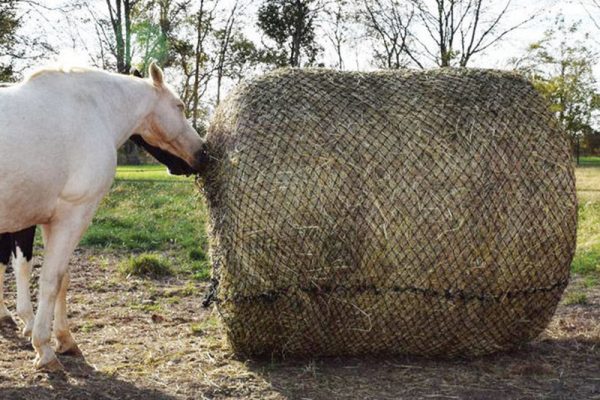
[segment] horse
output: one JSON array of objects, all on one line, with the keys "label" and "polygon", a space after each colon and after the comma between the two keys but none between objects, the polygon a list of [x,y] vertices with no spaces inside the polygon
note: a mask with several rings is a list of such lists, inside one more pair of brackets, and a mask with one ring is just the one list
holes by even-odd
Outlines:
[{"label": "horse", "polygon": [[[36,354],[35,368],[51,371],[63,369],[55,353],[81,354],[69,328],[67,318],[66,294],[69,284],[68,262],[81,237],[89,225],[100,202],[111,186],[116,170],[118,148],[130,139],[146,149],[175,175],[191,175],[202,171],[206,160],[205,143],[185,118],[184,105],[165,82],[162,70],[153,62],[149,68],[150,79],[143,79],[92,69],[47,69],[36,72],[23,82],[0,90],[0,239],[14,256],[17,279],[17,314],[25,324],[24,334],[29,334]],[[40,225],[44,244],[44,261],[40,272],[37,314],[33,314],[28,289],[31,256],[24,243],[32,240],[36,225]],[[6,254],[0,260],[2,277],[8,261]],[[8,313],[0,295],[0,318]],[[50,344],[52,329],[57,341],[56,350]]]}]

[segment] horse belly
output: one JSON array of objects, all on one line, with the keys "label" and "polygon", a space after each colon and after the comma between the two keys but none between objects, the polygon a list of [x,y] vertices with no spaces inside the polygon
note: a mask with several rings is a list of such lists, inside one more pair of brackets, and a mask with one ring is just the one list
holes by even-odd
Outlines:
[{"label": "horse belly", "polygon": [[57,199],[56,190],[45,185],[35,185],[36,181],[30,182],[16,182],[12,179],[2,179],[0,186],[0,232],[14,232],[33,225],[46,223],[51,219]]},{"label": "horse belly", "polygon": [[59,193],[66,180],[65,174],[60,161],[53,159],[31,148],[25,149],[12,143],[0,150],[0,232],[13,232],[37,224],[43,224],[48,222],[52,216],[53,210],[56,205]]}]

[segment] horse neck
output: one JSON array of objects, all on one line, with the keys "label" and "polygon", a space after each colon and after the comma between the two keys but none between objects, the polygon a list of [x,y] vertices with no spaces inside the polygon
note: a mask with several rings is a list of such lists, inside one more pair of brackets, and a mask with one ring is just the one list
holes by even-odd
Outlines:
[{"label": "horse neck", "polygon": [[139,127],[143,120],[150,112],[155,103],[157,95],[152,85],[145,81],[141,80],[137,81],[131,78],[109,75],[111,82],[99,85],[99,89],[104,100],[103,102],[105,125],[109,127],[116,147],[117,149],[123,145],[131,136],[136,128]]}]

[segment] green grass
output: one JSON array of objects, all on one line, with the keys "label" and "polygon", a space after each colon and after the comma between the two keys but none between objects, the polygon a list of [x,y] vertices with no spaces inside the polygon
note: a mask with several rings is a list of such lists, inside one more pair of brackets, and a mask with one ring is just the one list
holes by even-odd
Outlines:
[{"label": "green grass", "polygon": [[192,323],[190,326],[191,333],[195,336],[202,336],[205,332],[213,330],[219,325],[218,319],[213,316],[211,316],[199,322]]},{"label": "green grass", "polygon": [[116,181],[131,181],[142,182],[146,181],[171,182],[192,182],[194,179],[183,176],[175,176],[169,174],[167,168],[161,165],[143,165],[141,166],[119,166],[117,170]]},{"label": "green grass", "polygon": [[160,277],[169,276],[173,274],[170,264],[164,258],[153,254],[144,253],[139,255],[133,255],[119,263],[119,270],[122,274],[156,278]]},{"label": "green grass", "polygon": [[[576,169],[577,185],[577,191],[579,203],[578,212],[577,250],[572,265],[573,272],[586,276],[596,277],[600,277],[600,157],[586,157],[581,160],[587,165]],[[595,281],[592,278],[590,282]],[[597,161],[598,165],[594,165]]]},{"label": "green grass", "polygon": [[568,293],[565,297],[564,301],[566,305],[587,305],[588,303],[588,299],[586,294],[581,292],[571,292],[573,293]]},{"label": "green grass", "polygon": [[590,275],[584,277],[583,284],[585,288],[590,288],[594,287],[598,285],[600,280],[599,277],[600,275],[596,276]]},{"label": "green grass", "polygon": [[168,174],[164,166],[127,166],[118,168],[116,179],[109,193],[104,199],[90,227],[81,241],[81,246],[119,253],[151,253],[164,255],[175,273],[188,273],[199,279],[207,279],[210,275],[207,256],[207,239],[205,230],[206,212],[203,199],[194,185],[193,178],[177,177]]},{"label": "green grass", "polygon": [[583,157],[580,157],[580,162],[579,166],[582,167],[600,167],[600,157],[596,156],[587,156]]}]

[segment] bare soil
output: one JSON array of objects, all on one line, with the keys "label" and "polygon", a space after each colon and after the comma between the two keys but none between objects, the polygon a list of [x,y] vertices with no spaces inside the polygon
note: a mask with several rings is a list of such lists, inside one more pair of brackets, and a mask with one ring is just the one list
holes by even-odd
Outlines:
[{"label": "bare soil", "polygon": [[[70,311],[72,328],[86,359],[60,356],[66,370],[62,373],[48,374],[35,371],[32,364],[34,353],[28,341],[20,337],[20,327],[5,320],[0,327],[0,399],[281,399],[600,399],[600,286],[586,288],[582,279],[575,278],[567,290],[572,294],[586,294],[582,305],[561,304],[550,326],[538,340],[516,351],[475,360],[444,361],[404,357],[361,359],[353,358],[289,361],[251,361],[235,359],[228,351],[222,330],[214,313],[200,308],[205,285],[180,278],[170,278],[158,281],[119,276],[116,270],[117,256],[98,256],[88,250],[77,253],[72,262],[72,287],[70,291]],[[9,307],[14,310],[14,278],[7,277],[6,297]]]}]

